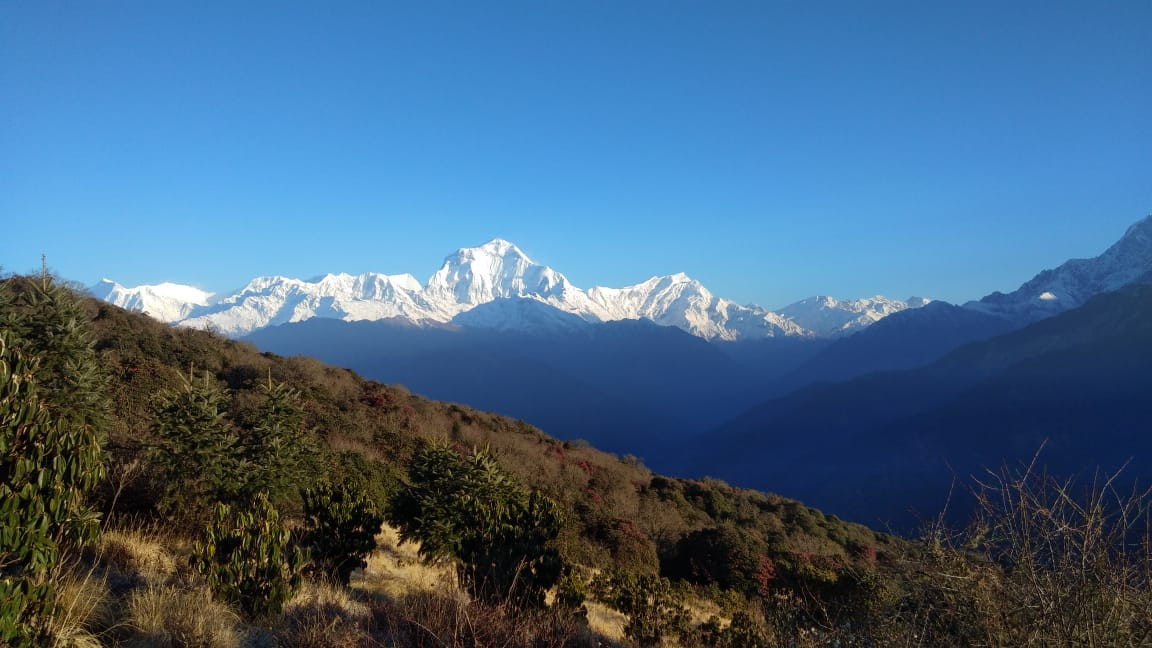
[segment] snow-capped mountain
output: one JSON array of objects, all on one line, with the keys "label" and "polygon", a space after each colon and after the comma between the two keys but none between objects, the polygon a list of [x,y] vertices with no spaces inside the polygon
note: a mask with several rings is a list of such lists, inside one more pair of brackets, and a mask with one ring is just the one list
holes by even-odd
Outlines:
[{"label": "snow-capped mountain", "polygon": [[143,312],[159,320],[170,322],[184,320],[195,308],[210,305],[213,294],[191,286],[172,283],[165,283],[126,288],[111,280],[105,278],[89,289],[93,296],[124,309]]},{"label": "snow-capped mountain", "polygon": [[491,306],[470,317],[460,317],[475,307],[503,300],[532,300],[589,322],[645,318],[661,325],[674,326],[705,339],[735,340],[787,336],[837,336],[849,333],[890,313],[924,304],[924,300],[897,301],[881,297],[843,302],[828,298],[812,306],[795,305],[795,317],[717,297],[698,282],[683,274],[658,277],[624,288],[595,287],[585,290],[576,287],[560,272],[535,262],[509,241],[496,239],[478,247],[463,248],[448,256],[424,286],[410,274],[331,274],[309,281],[279,276],[257,278],[238,291],[217,298],[193,288],[164,284],[130,289],[94,287],[93,294],[119,305],[149,313],[161,320],[199,328],[211,328],[231,336],[241,336],[264,327],[319,317],[347,320],[375,320],[399,318],[414,322],[446,322],[475,327],[521,330],[548,322],[570,326],[571,319],[544,316],[540,309],[513,304]]},{"label": "snow-capped mountain", "polygon": [[1054,269],[1042,271],[1015,291],[1007,294],[995,292],[979,300],[966,303],[963,307],[1002,317],[1018,325],[1031,323],[1079,306],[1095,295],[1116,290],[1139,280],[1152,271],[1152,214],[1128,228],[1118,241],[1097,257],[1089,259],[1072,259]]},{"label": "snow-capped mountain", "polygon": [[794,303],[780,310],[779,315],[789,320],[798,326],[809,330],[819,337],[836,337],[846,335],[868,326],[894,313],[910,308],[918,308],[932,301],[924,298],[912,297],[903,301],[891,299],[878,295],[873,297],[854,300],[841,300],[828,296],[817,296]]},{"label": "snow-capped mountain", "polygon": [[652,278],[639,284],[619,289],[594,287],[586,293],[595,306],[595,312],[601,320],[648,319],[658,324],[677,327],[703,338],[728,340],[796,335],[807,336],[811,333],[773,313],[757,307],[741,306],[729,300],[716,297],[701,284],[682,273]]},{"label": "snow-capped mountain", "polygon": [[193,310],[187,317],[172,321],[196,328],[211,328],[232,336],[240,336],[263,327],[321,317],[349,320],[377,320],[396,317],[416,321],[425,320],[448,321],[457,311],[426,300],[422,285],[410,274],[392,275],[367,273],[362,275],[330,274],[313,281],[308,281],[278,276],[256,278],[240,290],[225,297],[210,306]]}]

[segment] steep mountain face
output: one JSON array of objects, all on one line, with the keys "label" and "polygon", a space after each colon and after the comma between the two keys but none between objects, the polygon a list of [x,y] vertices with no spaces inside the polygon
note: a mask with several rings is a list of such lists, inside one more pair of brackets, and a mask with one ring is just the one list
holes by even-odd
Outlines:
[{"label": "steep mountain face", "polygon": [[[902,309],[923,305],[923,300],[898,301],[881,298],[842,302],[827,298],[814,307],[796,307],[796,315],[819,326],[818,332],[786,315],[716,297],[701,284],[683,274],[658,277],[624,288],[595,287],[586,291],[572,285],[563,274],[535,262],[509,241],[497,239],[476,248],[463,248],[451,255],[423,286],[411,274],[389,275],[370,273],[361,275],[333,274],[310,281],[277,276],[257,278],[240,290],[212,301],[194,289],[169,284],[113,290],[98,286],[92,290],[98,297],[121,300],[117,304],[147,312],[164,321],[200,328],[211,328],[231,336],[241,336],[265,327],[323,317],[350,321],[400,318],[412,323],[447,322],[476,307],[505,299],[533,300],[593,323],[643,318],[665,326],[674,326],[703,339],[734,341],[792,336],[807,337],[842,335]],[[471,326],[522,327],[528,320],[514,321],[518,306],[500,307],[464,320]]]},{"label": "steep mountain face", "polygon": [[167,322],[183,320],[198,307],[205,307],[210,304],[213,294],[190,286],[172,283],[166,283],[127,288],[109,279],[104,279],[88,290],[96,297],[121,308],[145,313],[156,319]]},{"label": "steep mountain face", "polygon": [[1128,228],[1121,239],[1096,258],[1070,260],[1055,269],[1045,270],[1013,292],[1004,294],[998,292],[964,305],[968,309],[991,314],[1021,325],[1028,324],[1079,306],[1095,295],[1115,290],[1132,283],[1145,274],[1152,271],[1152,214]]},{"label": "steep mountain face", "polygon": [[620,289],[597,287],[588,290],[588,296],[595,305],[597,314],[604,321],[628,319],[647,319],[662,325],[676,327],[707,339],[735,340],[785,336],[811,336],[812,333],[776,314],[757,307],[739,305],[729,300],[716,297],[701,284],[682,273],[653,278],[636,285]]},{"label": "steep mountain face", "polygon": [[446,320],[452,315],[443,306],[426,300],[418,281],[410,275],[388,275],[369,273],[361,275],[333,274],[311,282],[283,277],[263,277],[255,279],[242,289],[206,307],[193,309],[187,317],[175,321],[194,328],[210,328],[231,336],[238,336],[261,327],[321,317],[351,320],[401,318],[417,321],[424,319]]}]

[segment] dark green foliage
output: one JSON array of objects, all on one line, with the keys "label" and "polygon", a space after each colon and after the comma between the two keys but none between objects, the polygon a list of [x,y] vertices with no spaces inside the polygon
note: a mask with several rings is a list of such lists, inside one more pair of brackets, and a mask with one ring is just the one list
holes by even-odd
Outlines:
[{"label": "dark green foliage", "polygon": [[13,295],[11,281],[0,287],[0,643],[16,646],[42,646],[55,608],[55,578],[63,555],[95,539],[99,532],[99,515],[87,506],[87,498],[105,474],[105,457],[102,446],[106,407],[103,376],[92,352],[87,325],[70,292],[45,274],[37,281],[22,281]]},{"label": "dark green foliage", "polygon": [[160,440],[151,453],[161,494],[160,508],[171,516],[202,520],[212,502],[248,501],[262,492],[275,499],[281,498],[301,481],[304,456],[315,450],[311,435],[304,430],[299,391],[270,379],[259,387],[261,403],[254,412],[248,430],[239,426],[230,418],[231,394],[205,372],[202,379],[186,377],[178,388],[163,390],[155,399],[154,429]]},{"label": "dark green foliage", "polygon": [[[46,624],[53,610],[54,592],[48,579],[50,571],[59,561],[59,548],[55,537],[69,510],[70,489],[57,481],[62,475],[52,475],[52,467],[56,446],[51,442],[65,430],[52,420],[44,404],[36,397],[32,368],[11,345],[8,335],[0,333],[0,451],[0,603],[0,640],[6,645],[34,645],[45,639]],[[49,481],[42,484],[42,473]]]},{"label": "dark green foliage", "polygon": [[7,330],[12,337],[12,342],[28,356],[35,356],[38,361],[34,370],[40,396],[56,417],[65,416],[73,422],[93,429],[97,436],[102,435],[108,416],[107,378],[93,349],[93,341],[88,318],[81,309],[73,292],[46,272],[39,277],[9,280],[1,292],[9,293],[0,307],[0,329]]},{"label": "dark green foliage", "polygon": [[688,627],[689,617],[682,598],[667,579],[653,575],[622,571],[614,568],[601,573],[593,580],[592,589],[599,600],[630,617],[625,629],[625,635],[643,646],[659,646],[664,637],[684,634]]},{"label": "dark green foliage", "polygon": [[299,548],[290,548],[290,531],[281,525],[278,513],[265,496],[259,495],[250,510],[233,513],[228,505],[217,503],[202,539],[194,544],[191,566],[205,577],[214,595],[220,599],[238,606],[251,619],[278,612],[300,584],[305,558]]},{"label": "dark green foliage", "polygon": [[557,584],[554,603],[556,610],[582,620],[586,622],[587,614],[587,609],[584,605],[588,595],[588,582],[579,569],[567,564]]},{"label": "dark green foliage", "polygon": [[205,373],[202,380],[187,378],[179,388],[166,390],[156,398],[155,428],[159,443],[152,451],[152,460],[157,469],[157,481],[163,492],[160,507],[171,516],[177,515],[191,519],[203,518],[212,502],[230,501],[241,491],[246,470],[239,464],[235,448],[237,436],[226,416],[228,394]]},{"label": "dark green foliage", "polygon": [[242,494],[247,498],[261,492],[267,493],[275,500],[301,482],[303,476],[302,465],[305,457],[316,452],[311,435],[304,430],[300,392],[285,384],[274,382],[270,377],[259,386],[265,400],[258,410],[256,424],[242,439],[238,447],[238,462],[246,471]]},{"label": "dark green foliage", "polygon": [[554,545],[563,523],[559,508],[550,498],[536,491],[529,493],[502,470],[491,456],[482,450],[465,457],[444,446],[428,446],[416,453],[409,466],[410,485],[397,493],[389,509],[389,520],[398,527],[403,540],[421,542],[420,552],[427,560],[454,559],[463,585],[476,597],[494,603],[509,601],[518,606],[541,607],[544,603],[544,593],[561,575],[563,563]]},{"label": "dark green foliage", "polygon": [[707,585],[714,583],[724,589],[735,590],[743,594],[763,594],[767,583],[761,566],[767,555],[767,542],[745,529],[727,525],[694,531],[684,536],[662,562],[662,572],[669,577],[683,579],[695,584]]},{"label": "dark green foliage", "polygon": [[376,548],[375,535],[379,533],[383,518],[373,503],[367,499],[364,493],[349,483],[345,482],[337,486],[325,485],[302,491],[305,529],[304,543],[310,547],[312,558],[320,568],[343,584],[347,585],[352,571],[367,566],[364,557]]},{"label": "dark green foliage", "polygon": [[714,617],[700,627],[703,644],[713,648],[767,648],[771,645],[763,628],[747,612],[738,611],[733,614],[731,621],[727,627],[722,627],[718,620]]}]

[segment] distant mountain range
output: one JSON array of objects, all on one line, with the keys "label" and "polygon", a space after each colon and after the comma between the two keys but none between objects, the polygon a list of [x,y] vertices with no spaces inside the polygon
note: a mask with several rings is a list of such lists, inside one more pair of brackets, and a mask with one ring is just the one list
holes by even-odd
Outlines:
[{"label": "distant mountain range", "polygon": [[309,281],[277,276],[256,278],[236,292],[217,296],[189,286],[166,284],[126,287],[106,279],[90,289],[94,296],[124,308],[145,312],[162,321],[200,328],[210,327],[230,336],[240,336],[271,326],[322,317],[350,321],[398,319],[417,324],[453,322],[506,330],[520,330],[571,321],[559,316],[529,322],[519,320],[519,307],[494,307],[475,314],[464,315],[479,306],[505,299],[536,301],[590,323],[644,318],[660,325],[676,327],[704,339],[732,341],[780,337],[837,337],[850,334],[896,312],[925,305],[927,299],[892,300],[881,296],[854,300],[814,297],[773,312],[757,306],[746,306],[715,296],[700,283],[683,274],[656,277],[625,288],[595,287],[585,290],[573,286],[563,274],[535,262],[509,241],[496,239],[476,248],[462,248],[445,259],[441,268],[423,285],[410,274],[331,274]]},{"label": "distant mountain range", "polygon": [[1152,393],[1152,287],[1152,221],[1152,215],[1138,222],[1101,255],[1042,271],[1017,289],[958,305],[921,299],[897,301],[880,297],[851,301],[816,296],[774,312],[717,298],[684,274],[656,277],[628,288],[574,288],[562,274],[533,262],[513,244],[500,240],[455,252],[424,285],[409,275],[330,275],[311,281],[272,277],[256,279],[242,290],[221,297],[172,283],[127,289],[106,281],[92,290],[98,297],[187,326],[209,326],[274,353],[314,356],[384,382],[401,383],[421,394],[522,418],[563,439],[582,438],[611,451],[638,454],[661,472],[721,477],[739,485],[782,492],[853,520],[909,525],[908,505],[939,511],[952,472],[962,479],[984,467],[1029,457],[1046,438],[1050,465],[1069,472],[1098,463],[1108,468],[1135,455],[1134,476],[1152,477],[1152,445],[1143,440],[1152,424],[1147,395]]}]

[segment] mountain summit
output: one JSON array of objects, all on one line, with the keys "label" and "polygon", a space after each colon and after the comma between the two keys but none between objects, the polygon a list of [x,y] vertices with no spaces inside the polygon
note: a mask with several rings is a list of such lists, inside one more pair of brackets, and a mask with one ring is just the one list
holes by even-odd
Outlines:
[{"label": "mountain summit", "polygon": [[523,306],[486,308],[483,315],[458,318],[463,313],[498,300],[531,300],[591,323],[644,318],[665,326],[674,326],[704,339],[734,340],[782,337],[834,337],[848,334],[894,312],[922,305],[926,300],[901,301],[878,297],[848,302],[823,297],[817,306],[802,306],[806,301],[777,313],[753,305],[745,306],[712,294],[704,285],[682,273],[657,277],[623,288],[594,287],[586,290],[574,286],[562,273],[532,260],[512,242],[497,238],[477,247],[462,248],[445,258],[440,268],[423,285],[410,274],[329,274],[310,281],[279,276],[258,277],[234,293],[217,296],[189,287],[168,284],[125,288],[111,282],[93,287],[93,294],[121,306],[146,312],[159,319],[192,327],[211,328],[232,336],[242,336],[265,327],[315,318],[335,318],[349,321],[399,319],[418,324],[432,322],[501,329],[523,329],[525,313],[533,313],[530,322],[551,323],[572,329],[571,318],[544,316],[540,309],[527,309]]},{"label": "mountain summit", "polygon": [[566,296],[575,290],[564,275],[548,267],[534,262],[515,245],[505,240],[497,238],[479,247],[461,249],[446,258],[442,266],[428,281],[425,293],[432,301],[449,302],[464,306],[474,306],[502,298],[533,296],[545,302],[563,302]]},{"label": "mountain summit", "polygon": [[979,300],[967,303],[963,307],[1002,317],[1019,325],[1031,323],[1080,306],[1095,295],[1116,290],[1137,281],[1152,272],[1152,214],[1128,228],[1122,237],[1099,256],[1089,259],[1072,259],[1054,269],[1043,271],[1011,293],[993,293]]}]

